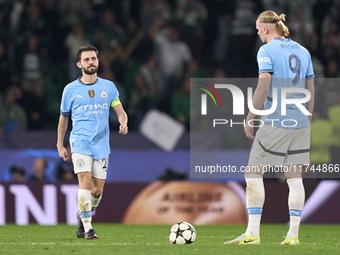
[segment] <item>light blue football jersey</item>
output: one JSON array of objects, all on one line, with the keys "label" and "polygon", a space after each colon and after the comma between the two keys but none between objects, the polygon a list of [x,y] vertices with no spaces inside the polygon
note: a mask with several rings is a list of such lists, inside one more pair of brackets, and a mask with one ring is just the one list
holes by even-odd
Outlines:
[{"label": "light blue football jersey", "polygon": [[[273,91],[274,86],[278,89],[278,104],[275,112],[269,115],[263,115],[261,119],[266,123],[279,128],[289,129],[306,127],[310,125],[308,117],[297,107],[293,104],[287,104],[286,111],[286,115],[281,115],[281,87],[301,88],[305,88],[305,81],[314,77],[313,69],[310,55],[307,49],[290,39],[282,39],[277,37],[268,43],[260,47],[257,56],[257,60],[259,68],[259,73],[271,73],[272,77],[271,86],[267,99],[264,104],[264,110],[270,109],[272,105]],[[288,119],[292,119],[296,120],[297,124],[295,127],[286,127],[282,126],[281,122]],[[289,99],[293,99],[304,98],[304,94],[296,92],[286,96]],[[285,121],[285,126],[294,126],[296,122],[292,121]],[[273,119],[277,119],[277,121],[270,121]]]},{"label": "light blue football jersey", "polygon": [[109,135],[109,123],[108,121],[111,102],[117,98],[119,94],[114,84],[110,81],[104,79],[98,78],[94,84],[83,84],[78,77],[78,79],[68,84],[64,89],[62,97],[61,107],[60,111],[62,115],[71,115],[73,126],[70,136],[71,153],[78,153],[86,155],[91,155],[95,159],[101,159],[105,158],[110,154]]}]

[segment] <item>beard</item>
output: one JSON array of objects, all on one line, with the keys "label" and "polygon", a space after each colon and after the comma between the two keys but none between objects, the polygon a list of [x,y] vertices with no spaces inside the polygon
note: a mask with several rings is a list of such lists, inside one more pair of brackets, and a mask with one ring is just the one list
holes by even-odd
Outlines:
[{"label": "beard", "polygon": [[[82,70],[83,70],[85,74],[90,75],[97,73],[98,69],[98,65],[97,67],[93,66],[91,66],[87,68],[82,68]],[[90,70],[91,67],[96,67],[92,70]]]}]

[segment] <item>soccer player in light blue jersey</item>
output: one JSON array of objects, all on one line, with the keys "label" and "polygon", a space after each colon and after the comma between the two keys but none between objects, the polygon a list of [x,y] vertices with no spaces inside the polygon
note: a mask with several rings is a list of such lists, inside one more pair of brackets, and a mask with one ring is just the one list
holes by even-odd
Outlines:
[{"label": "soccer player in light blue jersey", "polygon": [[[282,245],[299,245],[298,233],[305,196],[301,173],[303,164],[309,164],[310,134],[310,124],[314,103],[314,76],[310,54],[304,47],[288,38],[289,30],[284,24],[285,14],[278,15],[272,11],[265,11],[259,15],[256,24],[258,34],[264,45],[259,49],[257,58],[259,69],[259,81],[253,97],[253,105],[255,110],[260,110],[263,106],[264,110],[270,110],[275,101],[279,100],[275,112],[261,117],[263,124],[259,129],[254,138],[253,121],[257,115],[249,111],[247,118],[245,130],[246,136],[254,141],[250,154],[247,170],[245,174],[245,179],[247,184],[246,195],[249,217],[247,229],[245,233],[233,240],[225,242],[225,244],[260,244],[260,224],[265,195],[263,181],[263,174],[266,167],[283,167],[289,188],[289,195],[288,202],[290,218],[290,228]],[[281,113],[281,89],[288,89],[297,88],[301,90],[306,89],[306,95],[310,93],[310,100],[300,108],[295,104],[287,104],[286,115]],[[289,99],[304,101],[305,94],[300,92],[293,92],[284,95]],[[278,99],[274,100],[274,90],[278,91]]]},{"label": "soccer player in light blue jersey", "polygon": [[[82,71],[82,77],[68,84],[63,91],[58,128],[57,148],[60,156],[65,161],[71,156],[75,173],[77,174],[79,183],[78,202],[79,211],[77,215],[78,219],[78,225],[77,234],[78,238],[93,239],[98,239],[91,225],[92,220],[91,213],[98,205],[102,197],[103,190],[107,173],[110,150],[109,139],[109,124],[108,120],[110,107],[113,107],[118,117],[120,125],[119,130],[119,134],[126,135],[128,132],[127,124],[128,120],[127,116],[119,99],[119,94],[114,84],[110,81],[98,77],[97,74],[99,63],[97,47],[90,45],[80,47],[77,56],[77,65]],[[73,127],[70,137],[71,155],[69,155],[63,143],[69,120],[71,114]]]}]

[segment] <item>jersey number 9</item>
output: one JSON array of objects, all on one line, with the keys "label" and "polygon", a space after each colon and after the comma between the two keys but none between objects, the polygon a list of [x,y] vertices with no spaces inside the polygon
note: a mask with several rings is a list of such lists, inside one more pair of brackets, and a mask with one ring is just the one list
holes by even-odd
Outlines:
[{"label": "jersey number 9", "polygon": [[[294,54],[291,54],[289,57],[289,66],[291,71],[296,74],[293,80],[292,81],[292,85],[295,86],[298,82],[300,78],[300,61],[299,57]],[[292,65],[294,61],[291,60],[295,59],[295,66],[293,67]]]}]

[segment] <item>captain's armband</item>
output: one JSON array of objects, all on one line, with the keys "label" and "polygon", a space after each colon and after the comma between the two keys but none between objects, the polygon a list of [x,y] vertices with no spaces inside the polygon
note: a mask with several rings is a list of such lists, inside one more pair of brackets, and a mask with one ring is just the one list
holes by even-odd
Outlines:
[{"label": "captain's armband", "polygon": [[111,102],[111,107],[113,107],[122,103],[120,101],[118,96],[117,98],[116,98],[116,99]]}]

